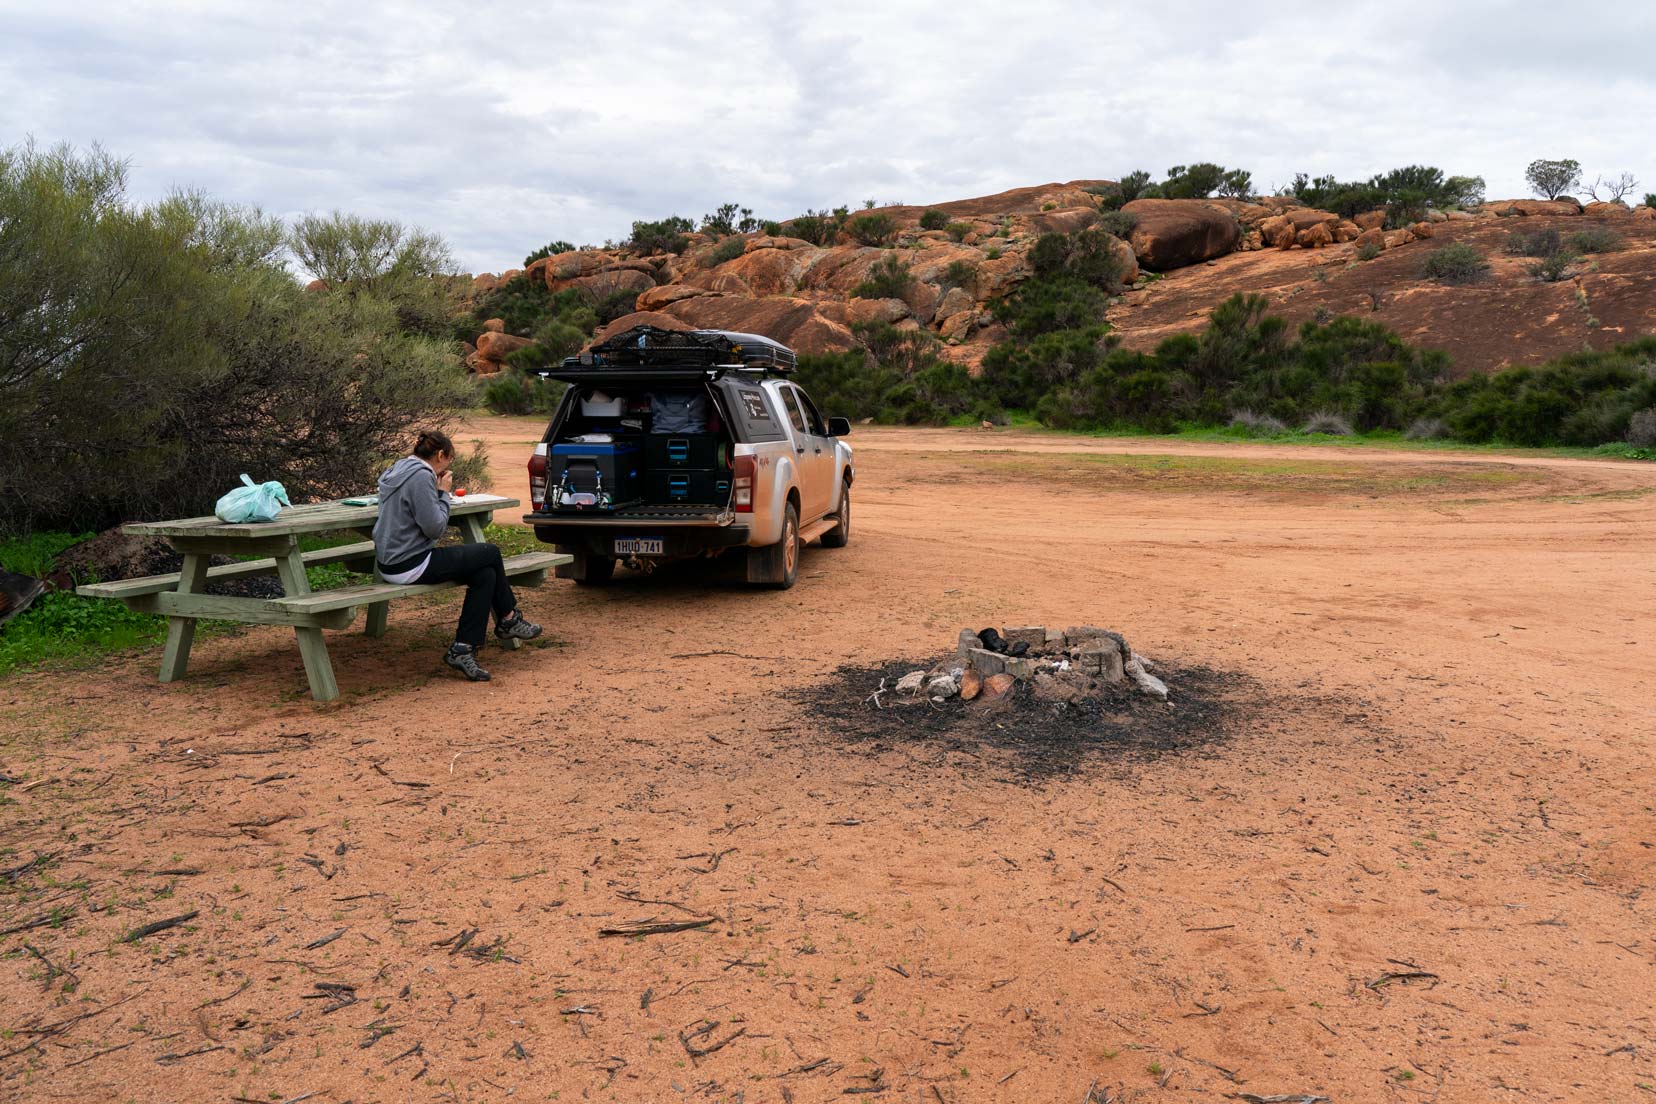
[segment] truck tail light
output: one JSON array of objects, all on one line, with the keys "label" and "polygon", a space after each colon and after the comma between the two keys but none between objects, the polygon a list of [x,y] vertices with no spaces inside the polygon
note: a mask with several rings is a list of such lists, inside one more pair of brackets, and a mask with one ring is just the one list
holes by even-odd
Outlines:
[{"label": "truck tail light", "polygon": [[541,441],[536,447],[528,463],[531,502],[533,511],[540,511],[544,504],[547,492],[548,454],[548,445]]},{"label": "truck tail light", "polygon": [[753,500],[756,465],[755,457],[751,454],[735,456],[732,486],[732,505],[736,512],[752,513],[753,509]]}]

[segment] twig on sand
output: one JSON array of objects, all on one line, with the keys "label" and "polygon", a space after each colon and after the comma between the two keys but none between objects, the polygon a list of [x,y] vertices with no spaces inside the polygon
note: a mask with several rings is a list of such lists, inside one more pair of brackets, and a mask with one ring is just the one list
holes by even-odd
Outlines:
[{"label": "twig on sand", "polygon": [[1365,987],[1371,990],[1377,990],[1394,982],[1406,982],[1414,980],[1430,981],[1434,983],[1439,980],[1439,975],[1431,972],[1420,970],[1407,970],[1409,971],[1387,972],[1372,980],[1365,983]]},{"label": "twig on sand", "polygon": [[652,920],[641,921],[614,927],[600,929],[598,933],[600,937],[638,937],[672,933],[705,928],[716,922],[716,918],[706,918],[693,921],[680,921],[660,922]]},{"label": "twig on sand", "polygon": [[132,943],[159,932],[186,923],[199,915],[199,910],[193,910],[187,913],[148,924],[133,930],[123,937],[121,941],[127,943]]},{"label": "twig on sand", "polygon": [[746,1027],[737,1028],[733,1033],[723,1039],[704,1046],[699,1045],[694,1041],[708,1038],[721,1025],[721,1021],[711,1021],[703,1019],[698,1021],[679,1033],[681,1043],[693,1061],[718,1051],[746,1034]]}]

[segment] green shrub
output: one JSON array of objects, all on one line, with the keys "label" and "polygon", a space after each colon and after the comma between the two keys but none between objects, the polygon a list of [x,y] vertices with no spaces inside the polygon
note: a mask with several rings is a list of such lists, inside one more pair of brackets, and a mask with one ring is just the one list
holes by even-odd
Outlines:
[{"label": "green shrub", "polygon": [[950,263],[943,274],[942,285],[945,289],[959,287],[969,290],[975,290],[978,277],[978,270],[976,266],[965,260],[957,260]]},{"label": "green shrub", "polygon": [[[361,489],[389,457],[406,450],[414,425],[441,424],[472,397],[450,334],[462,282],[445,276],[447,249],[433,236],[390,223],[339,215],[302,218],[289,233],[271,217],[185,194],[143,207],[126,198],[124,165],[100,152],[79,156],[66,147],[44,151],[28,145],[0,152],[0,258],[0,341],[0,531],[107,527],[117,521],[205,514],[242,472],[283,482],[296,499]],[[285,264],[284,246],[330,289],[306,294]]]},{"label": "green shrub", "polygon": [[901,330],[882,322],[852,327],[863,347],[843,353],[799,356],[795,380],[809,390],[824,413],[853,418],[868,418],[887,423],[920,424],[945,422],[982,404],[978,386],[962,367],[940,358],[938,338],[924,330]]},{"label": "green shrub", "polygon": [[[519,367],[513,366],[487,380],[483,387],[482,404],[495,414],[508,415],[549,414],[554,411],[566,387],[561,382],[542,379]],[[475,453],[478,467],[486,473],[487,457],[479,442]],[[462,483],[457,474],[456,485],[478,487],[478,482]],[[457,468],[461,458],[457,457]]]},{"label": "green shrub", "polygon": [[1559,251],[1545,255],[1538,261],[1528,267],[1529,274],[1544,282],[1557,282],[1565,279],[1571,267],[1580,259],[1577,254],[1567,251]]},{"label": "green shrub", "polygon": [[450,469],[454,474],[454,486],[470,493],[479,493],[491,490],[493,485],[488,452],[485,442],[480,439],[472,439],[470,451],[460,451],[460,443],[456,443],[457,451]]},{"label": "green shrub", "polygon": [[1104,319],[1108,298],[1103,290],[1074,276],[1060,275],[1026,281],[1016,292],[996,304],[996,314],[1017,338],[1030,339],[1052,332],[1087,328],[1100,324]]},{"label": "green shrub", "polygon": [[1656,193],[1646,193],[1641,204],[1647,207],[1656,208]]},{"label": "green shrub", "polygon": [[702,268],[712,268],[736,259],[744,254],[746,246],[745,239],[738,237],[728,237],[717,245],[700,256],[698,263]]},{"label": "green shrub", "polygon": [[1422,269],[1423,277],[1445,283],[1459,285],[1468,284],[1482,279],[1490,271],[1490,265],[1476,249],[1465,243],[1457,242],[1443,246],[1428,255]]},{"label": "green shrub", "polygon": [[954,221],[947,224],[945,229],[951,239],[960,243],[974,228],[973,224],[965,221]]},{"label": "green shrub", "polygon": [[1035,277],[1041,279],[1057,276],[1070,276],[1096,287],[1107,290],[1118,289],[1124,274],[1123,263],[1117,254],[1116,239],[1102,229],[1094,227],[1073,234],[1051,233],[1042,234],[1028,252],[1027,260]]},{"label": "green shrub", "polygon": [[1374,260],[1382,254],[1384,246],[1374,242],[1368,242],[1356,248],[1355,255],[1357,260],[1365,262]]},{"label": "green shrub", "polygon": [[863,214],[852,217],[846,223],[844,228],[856,241],[865,246],[881,246],[887,244],[896,234],[898,228],[894,219],[890,215],[883,213]]},{"label": "green shrub", "polygon": [[635,221],[632,225],[631,235],[626,244],[630,248],[644,255],[663,253],[675,254],[682,253],[687,246],[687,235],[695,228],[690,219],[674,215],[657,221]]},{"label": "green shrub", "polygon": [[783,225],[791,235],[818,246],[828,246],[833,244],[849,217],[849,208],[842,206],[833,210],[809,211]]},{"label": "green shrub", "polygon": [[1094,225],[1098,229],[1117,238],[1127,241],[1138,222],[1137,215],[1122,211],[1106,211],[1101,213]]},{"label": "green shrub", "polygon": [[883,257],[872,265],[866,278],[851,290],[849,297],[871,299],[902,298],[913,284],[909,266],[905,264],[893,253]]},{"label": "green shrub", "polygon": [[1000,259],[1002,255],[1002,251],[1000,247],[997,246],[988,248],[985,252],[985,258],[992,261]]},{"label": "green shrub", "polygon": [[919,224],[921,230],[932,231],[945,229],[949,221],[945,213],[936,209],[928,209],[920,215]]},{"label": "green shrub", "polygon": [[761,223],[761,230],[763,234],[772,237],[779,237],[783,235],[783,228],[781,223],[773,220],[766,220]]},{"label": "green shrub", "polygon": [[1568,241],[1569,248],[1580,254],[1590,254],[1619,251],[1624,247],[1625,243],[1621,235],[1607,226],[1591,226],[1570,234]]},{"label": "green shrub", "polygon": [[1503,250],[1510,255],[1542,258],[1555,255],[1563,250],[1562,236],[1557,229],[1545,229],[1532,232],[1516,231],[1508,234]]},{"label": "green shrub", "polygon": [[564,240],[556,240],[533,251],[524,258],[523,265],[526,268],[536,260],[541,258],[576,251],[576,246]]}]

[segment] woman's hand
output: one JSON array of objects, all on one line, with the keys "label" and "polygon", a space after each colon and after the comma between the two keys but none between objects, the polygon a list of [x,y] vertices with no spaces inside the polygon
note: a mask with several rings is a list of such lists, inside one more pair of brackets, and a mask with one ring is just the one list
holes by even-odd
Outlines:
[{"label": "woman's hand", "polygon": [[446,470],[437,476],[436,482],[439,492],[452,492],[454,480],[452,471]]}]

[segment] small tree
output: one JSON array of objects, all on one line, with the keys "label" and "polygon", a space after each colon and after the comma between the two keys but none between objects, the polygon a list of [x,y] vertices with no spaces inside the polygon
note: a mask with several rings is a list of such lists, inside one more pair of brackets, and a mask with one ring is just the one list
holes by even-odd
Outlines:
[{"label": "small tree", "polygon": [[1596,201],[1621,203],[1627,195],[1634,193],[1638,183],[1632,173],[1624,171],[1614,178],[1607,180],[1602,177],[1596,177],[1594,182],[1585,193]]},{"label": "small tree", "polygon": [[1649,207],[1656,208],[1656,193],[1647,193],[1643,199],[1643,205]]},{"label": "small tree", "polygon": [[287,243],[304,270],[334,287],[347,284],[373,284],[390,277],[427,278],[453,271],[453,258],[440,236],[390,220],[369,219],[336,211],[327,216],[305,215],[294,223]]},{"label": "small tree", "polygon": [[727,236],[738,233],[749,233],[758,227],[759,223],[755,218],[752,209],[741,207],[734,203],[724,203],[714,212],[704,216],[701,226],[701,232],[721,236]]},{"label": "small tree", "polygon": [[1217,193],[1222,196],[1237,199],[1248,199],[1252,194],[1251,172],[1238,169],[1226,172],[1220,182]]},{"label": "small tree", "polygon": [[920,216],[919,225],[922,230],[931,231],[942,230],[947,227],[949,220],[945,213],[937,209],[928,209]]},{"label": "small tree", "polygon": [[868,246],[878,246],[886,244],[896,234],[897,228],[895,221],[890,215],[883,213],[857,215],[845,223],[845,230],[861,244]]},{"label": "small tree", "polygon": [[1149,172],[1144,170],[1135,170],[1124,175],[1118,183],[1117,188],[1124,202],[1129,202],[1140,197],[1144,190],[1151,182],[1151,176]]},{"label": "small tree", "polygon": [[631,235],[627,243],[632,248],[647,255],[662,252],[680,254],[687,246],[686,235],[694,229],[692,222],[687,218],[674,215],[658,221],[633,221]]},{"label": "small tree", "polygon": [[1580,163],[1572,159],[1560,159],[1556,160],[1538,159],[1531,162],[1526,171],[1526,177],[1535,193],[1551,201],[1580,187],[1582,177]]},{"label": "small tree", "polygon": [[1177,165],[1168,170],[1167,178],[1161,186],[1162,193],[1169,198],[1205,198],[1211,196],[1225,179],[1226,170],[1216,163],[1196,163],[1189,166]]},{"label": "small tree", "polygon": [[1464,209],[1481,206],[1484,201],[1486,185],[1482,176],[1450,176],[1443,183],[1442,193],[1444,201],[1457,208]]},{"label": "small tree", "polygon": [[539,248],[527,255],[523,262],[523,267],[527,267],[535,261],[544,257],[575,251],[577,247],[565,240],[555,240]]}]

